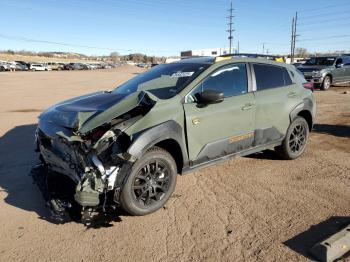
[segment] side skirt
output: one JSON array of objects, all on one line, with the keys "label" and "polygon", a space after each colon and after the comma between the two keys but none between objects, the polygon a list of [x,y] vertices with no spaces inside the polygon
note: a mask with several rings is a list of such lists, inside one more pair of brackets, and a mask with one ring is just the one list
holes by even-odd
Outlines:
[{"label": "side skirt", "polygon": [[238,152],[214,159],[201,163],[191,166],[187,167],[183,169],[181,174],[187,174],[199,169],[211,166],[222,162],[228,160],[239,157],[245,156],[259,152],[264,150],[271,149],[282,144],[283,139],[280,139],[282,140],[272,142],[264,145],[260,145]]}]

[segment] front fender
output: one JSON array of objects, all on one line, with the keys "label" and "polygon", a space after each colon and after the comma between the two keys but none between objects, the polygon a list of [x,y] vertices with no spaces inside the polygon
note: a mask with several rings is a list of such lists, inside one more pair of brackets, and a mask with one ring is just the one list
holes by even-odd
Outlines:
[{"label": "front fender", "polygon": [[131,161],[135,161],[141,157],[148,149],[160,142],[169,139],[175,140],[181,148],[182,156],[184,163],[188,163],[188,158],[186,149],[185,144],[185,140],[183,136],[183,131],[181,126],[177,122],[170,120],[163,123],[147,129],[140,132],[132,136],[135,137],[134,138],[132,143],[126,152],[131,156]]}]

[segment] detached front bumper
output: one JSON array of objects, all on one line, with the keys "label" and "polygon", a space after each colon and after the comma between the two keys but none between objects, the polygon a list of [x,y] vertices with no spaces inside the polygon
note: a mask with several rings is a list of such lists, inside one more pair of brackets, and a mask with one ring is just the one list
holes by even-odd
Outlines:
[{"label": "detached front bumper", "polygon": [[117,206],[115,199],[115,186],[121,164],[106,163],[101,161],[102,156],[97,155],[95,151],[89,148],[81,141],[69,141],[56,133],[61,132],[68,137],[72,135],[69,130],[46,123],[39,123],[36,133],[36,138],[37,150],[40,154],[41,164],[33,168],[32,174],[35,181],[41,191],[52,214],[52,218],[58,222],[66,221],[67,214],[75,213],[75,217],[77,209],[86,218],[83,212],[90,214],[97,210],[105,210],[106,207]]}]

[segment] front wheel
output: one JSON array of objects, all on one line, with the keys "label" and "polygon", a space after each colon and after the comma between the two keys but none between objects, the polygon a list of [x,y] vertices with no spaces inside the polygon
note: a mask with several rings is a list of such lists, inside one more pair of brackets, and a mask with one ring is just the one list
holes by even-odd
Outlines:
[{"label": "front wheel", "polygon": [[307,121],[301,117],[297,117],[290,125],[287,131],[286,136],[281,146],[277,148],[277,152],[285,159],[292,160],[297,158],[303,154],[306,148],[308,140],[309,132],[309,127]]},{"label": "front wheel", "polygon": [[153,147],[146,152],[140,159],[136,161],[132,167],[125,183],[122,189],[120,197],[120,204],[125,211],[132,215],[145,215],[154,212],[164,206],[172,194],[175,188],[177,172],[176,164],[172,156],[166,151],[158,147]]},{"label": "front wheel", "polygon": [[331,82],[331,77],[329,76],[325,76],[325,77],[321,85],[321,90],[328,90],[330,88],[331,84],[332,80]]}]

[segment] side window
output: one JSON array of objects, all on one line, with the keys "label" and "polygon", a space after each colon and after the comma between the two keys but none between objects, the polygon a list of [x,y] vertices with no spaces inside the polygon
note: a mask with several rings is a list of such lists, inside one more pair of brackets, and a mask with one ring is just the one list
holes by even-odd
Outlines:
[{"label": "side window", "polygon": [[337,58],[336,65],[338,65],[343,63],[343,61],[340,57],[338,60]]},{"label": "side window", "polygon": [[293,83],[286,69],[282,67],[264,64],[255,64],[253,65],[255,74],[257,87],[257,91],[261,91],[263,90],[281,87],[288,85],[290,85]]},{"label": "side window", "polygon": [[350,64],[350,57],[346,57],[346,55],[343,59],[344,66],[349,66]]},{"label": "side window", "polygon": [[186,102],[192,102],[196,100],[195,95],[204,91],[205,90],[217,90],[223,93],[225,97],[229,97],[247,93],[248,89],[247,71],[245,63],[238,63],[236,64],[231,64],[220,68],[213,73],[195,88],[191,92],[187,97]]}]

